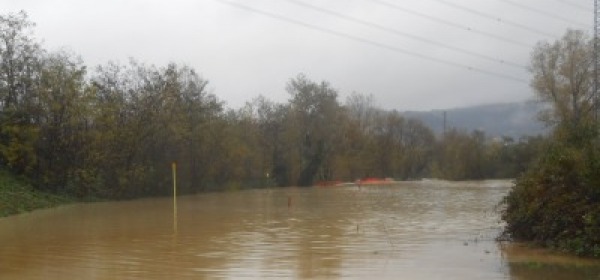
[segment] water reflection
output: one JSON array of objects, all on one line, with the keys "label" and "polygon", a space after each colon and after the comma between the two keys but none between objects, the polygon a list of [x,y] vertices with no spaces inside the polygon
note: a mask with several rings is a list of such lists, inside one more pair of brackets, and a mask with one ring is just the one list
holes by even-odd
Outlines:
[{"label": "water reflection", "polygon": [[532,248],[522,244],[515,244],[505,243],[500,245],[506,265],[510,272],[512,279],[520,279],[545,280],[549,279],[558,280],[583,279],[600,279],[600,264],[598,260],[579,258],[574,257],[544,250]]},{"label": "water reflection", "polygon": [[549,264],[544,259],[531,262],[525,251],[497,245],[493,240],[502,226],[494,207],[510,186],[509,182],[502,181],[450,183],[441,181],[421,181],[388,186],[272,189],[180,197],[178,204],[178,228],[175,234],[173,227],[172,204],[171,199],[148,199],[133,201],[73,205],[0,219],[0,279],[120,279],[277,278],[478,279],[533,279],[537,276],[553,279],[564,275],[582,278],[597,276],[598,262],[590,262],[589,269],[578,266],[564,270],[557,268],[547,269],[537,264]]}]

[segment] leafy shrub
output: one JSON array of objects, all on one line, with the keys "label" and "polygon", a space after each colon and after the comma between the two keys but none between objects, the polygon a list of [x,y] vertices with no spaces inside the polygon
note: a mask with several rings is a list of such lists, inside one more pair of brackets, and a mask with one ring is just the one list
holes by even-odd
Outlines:
[{"label": "leafy shrub", "polygon": [[533,242],[545,246],[572,252],[580,255],[600,257],[600,156],[596,148],[595,137],[584,134],[570,133],[571,138],[560,138],[548,144],[547,152],[543,154],[537,163],[518,179],[513,189],[505,199],[506,208],[503,213],[503,218],[507,223],[505,233],[514,239]]}]

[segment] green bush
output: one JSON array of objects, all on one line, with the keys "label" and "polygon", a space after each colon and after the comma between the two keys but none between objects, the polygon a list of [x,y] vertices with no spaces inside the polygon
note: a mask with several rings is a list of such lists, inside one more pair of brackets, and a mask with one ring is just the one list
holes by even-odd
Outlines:
[{"label": "green bush", "polygon": [[42,192],[35,189],[25,181],[17,178],[13,175],[6,171],[0,169],[0,217],[21,213],[40,208],[46,208],[55,206],[73,201],[71,198]]},{"label": "green bush", "polygon": [[502,217],[507,223],[505,234],[516,240],[529,241],[545,246],[575,253],[579,255],[600,257],[600,155],[597,150],[597,145],[594,141],[595,137],[575,133],[571,133],[571,138],[560,138],[548,144],[547,152],[543,154],[535,166],[531,167],[525,174],[518,179],[513,189],[505,199],[506,207]]}]

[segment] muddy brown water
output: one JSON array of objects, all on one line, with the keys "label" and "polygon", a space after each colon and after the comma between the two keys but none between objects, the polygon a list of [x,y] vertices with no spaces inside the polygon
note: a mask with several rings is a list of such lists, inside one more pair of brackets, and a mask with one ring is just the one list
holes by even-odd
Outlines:
[{"label": "muddy brown water", "polygon": [[109,202],[69,205],[0,219],[0,279],[236,279],[240,278],[369,279],[600,279],[600,262],[571,257],[510,243],[498,243],[493,240],[502,228],[496,205],[511,187],[510,181],[452,182],[426,180],[383,186],[267,189],[194,195],[179,197],[176,229],[173,220],[173,202],[171,198],[145,199],[123,202]]}]

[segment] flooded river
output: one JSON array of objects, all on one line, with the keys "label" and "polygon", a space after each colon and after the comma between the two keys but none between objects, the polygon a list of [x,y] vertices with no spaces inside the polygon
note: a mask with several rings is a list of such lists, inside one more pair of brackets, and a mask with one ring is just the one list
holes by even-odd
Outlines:
[{"label": "flooded river", "polygon": [[502,228],[496,206],[511,187],[508,181],[470,182],[419,181],[383,186],[267,189],[185,196],[178,199],[177,223],[173,223],[173,199],[167,198],[71,205],[0,219],[0,279],[200,279],[233,278],[404,279],[600,279],[600,262],[563,256],[512,244],[499,244],[493,240]]}]

